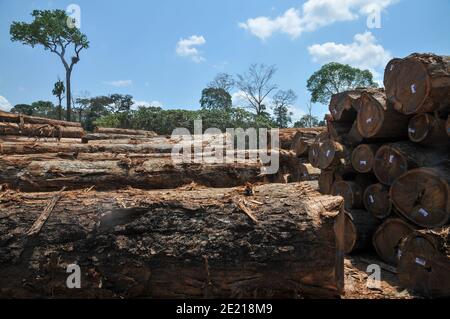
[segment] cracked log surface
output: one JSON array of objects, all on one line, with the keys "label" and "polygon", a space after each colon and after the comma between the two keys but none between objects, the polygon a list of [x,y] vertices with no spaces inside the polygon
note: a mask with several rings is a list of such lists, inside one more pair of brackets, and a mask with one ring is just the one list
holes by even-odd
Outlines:
[{"label": "cracked log surface", "polygon": [[[34,236],[28,236],[27,232],[53,199],[56,193],[21,193],[9,191],[0,193],[0,297],[50,298],[145,297],[157,298],[270,297],[335,297],[343,290],[343,241],[344,233],[343,214],[339,214],[342,203],[341,197],[322,196],[313,188],[312,183],[287,184],[273,184],[253,187],[253,196],[243,196],[245,187],[225,189],[204,189],[192,186],[168,191],[146,191],[134,189],[110,192],[96,192],[91,190],[62,192],[61,196],[40,232]],[[75,263],[81,267],[81,289],[66,289],[66,266]]]}]

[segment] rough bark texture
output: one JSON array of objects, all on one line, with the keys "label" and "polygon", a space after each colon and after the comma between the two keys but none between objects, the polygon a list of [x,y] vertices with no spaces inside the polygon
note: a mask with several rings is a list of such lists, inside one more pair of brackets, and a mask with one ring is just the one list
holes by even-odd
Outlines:
[{"label": "rough bark texture", "polygon": [[362,173],[367,173],[371,172],[373,168],[375,155],[378,150],[380,146],[376,144],[361,144],[353,150],[351,162],[353,167],[357,172]]},{"label": "rough bark texture", "polygon": [[396,180],[392,186],[390,191],[390,195],[393,203],[399,212],[410,221],[422,227],[431,228],[436,228],[447,224],[450,220],[450,162],[447,162],[432,168],[420,168],[409,171]]},{"label": "rough bark texture", "polygon": [[374,167],[374,172],[380,182],[386,185],[391,185],[398,178],[409,170],[420,167],[427,167],[434,166],[448,159],[448,148],[439,148],[431,149],[409,142],[398,142],[400,143],[395,143],[383,145],[376,153]]},{"label": "rough bark texture", "polygon": [[359,132],[363,138],[372,139],[372,140],[388,138],[392,140],[397,139],[395,140],[407,139],[407,129],[409,121],[409,117],[396,111],[391,103],[387,102],[386,95],[382,89],[371,93],[363,93],[361,97],[361,107],[357,116],[357,127]]},{"label": "rough bark texture", "polygon": [[370,247],[371,243],[372,236],[376,229],[379,223],[371,214],[364,210],[352,210],[352,211],[345,213],[345,247],[344,249],[347,254],[360,252]]},{"label": "rough bark texture", "polygon": [[150,137],[154,137],[158,135],[155,132],[151,131],[139,130],[128,129],[116,128],[110,128],[96,127],[94,131],[95,133],[108,134],[113,134],[134,135]]},{"label": "rough bark texture", "polygon": [[42,137],[65,138],[82,138],[84,135],[84,131],[81,127],[63,126],[56,126],[48,124],[26,124],[6,123],[0,122],[0,135],[15,135],[33,137]]},{"label": "rough bark texture", "polygon": [[317,136],[314,142],[309,149],[308,154],[308,159],[311,164],[314,167],[319,168],[320,148],[324,141],[328,140],[328,135],[326,132]]},{"label": "rough bark texture", "polygon": [[411,235],[402,243],[401,247],[402,255],[400,259],[398,269],[401,286],[427,297],[450,297],[450,253],[449,249],[450,245],[450,228],[447,227],[433,231],[417,231]]},{"label": "rough bark texture", "polygon": [[385,73],[385,86],[388,99],[392,102],[398,111],[408,115],[420,113],[432,112],[437,111],[448,114],[450,107],[450,57],[431,54],[416,54],[411,55],[404,59],[398,59],[388,64]]},{"label": "rough bark texture", "polygon": [[46,124],[54,126],[72,127],[76,127],[81,128],[81,124],[77,122],[73,122],[63,121],[51,119],[37,117],[20,114],[11,113],[0,111],[0,122],[7,122],[19,124],[41,124],[39,125]]},{"label": "rough bark texture", "polygon": [[310,146],[315,142],[317,136],[326,132],[326,127],[318,127],[316,128],[312,128],[300,129],[295,135],[292,140],[291,146],[291,150],[295,152],[298,157],[307,157]]},{"label": "rough bark texture", "polygon": [[416,115],[410,120],[408,128],[408,135],[411,141],[422,144],[426,146],[437,146],[449,144],[450,140],[447,134],[445,120],[437,118],[436,116],[426,113]]},{"label": "rough bark texture", "polygon": [[370,186],[365,190],[363,199],[366,210],[370,212],[373,216],[381,220],[391,215],[392,211],[392,203],[390,199],[389,191],[388,187],[382,184],[378,183]]},{"label": "rough bark texture", "polygon": [[[339,197],[321,196],[306,183],[284,185],[276,184],[253,187],[251,196],[245,196],[244,188],[226,189],[180,189],[168,191],[145,191],[134,189],[104,193],[91,191],[61,192],[59,201],[54,199],[55,193],[3,193],[0,202],[0,297],[51,298],[146,297],[158,298],[309,297],[336,297],[343,291],[343,214],[339,214],[342,201]],[[74,263],[80,265],[82,276],[81,289],[66,289],[66,265]],[[52,202],[55,206],[40,231],[34,235],[27,235],[28,231]]]},{"label": "rough bark texture", "polygon": [[401,219],[397,218],[392,218],[387,220],[380,226],[378,228],[374,235],[373,240],[373,245],[377,253],[381,258],[384,261],[389,264],[396,266],[402,254],[400,247],[401,242],[411,234],[414,232],[415,228],[406,222]]},{"label": "rough bark texture", "polygon": [[351,123],[355,121],[357,113],[357,110],[359,110],[359,104],[361,95],[364,89],[355,89],[357,90],[343,92],[333,95],[330,101],[329,107],[330,113],[334,120],[349,123]]}]

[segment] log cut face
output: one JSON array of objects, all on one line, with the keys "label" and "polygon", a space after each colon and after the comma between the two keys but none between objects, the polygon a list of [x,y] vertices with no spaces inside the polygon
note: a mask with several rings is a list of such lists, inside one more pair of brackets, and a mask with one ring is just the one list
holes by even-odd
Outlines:
[{"label": "log cut face", "polygon": [[370,247],[372,237],[379,223],[371,214],[364,210],[352,210],[345,213],[344,226],[345,229],[344,250],[346,254],[361,252]]},{"label": "log cut face", "polygon": [[410,235],[401,245],[402,255],[399,262],[398,269],[400,282],[403,287],[427,297],[450,297],[450,253],[449,249],[450,245],[450,227],[439,229],[432,231],[417,231]]},{"label": "log cut face", "polygon": [[391,215],[392,209],[392,204],[389,193],[389,188],[382,184],[378,183],[370,186],[365,190],[364,195],[364,199],[363,199],[366,210],[370,212],[375,217],[379,219],[383,219]]},{"label": "log cut face", "polygon": [[351,160],[353,168],[360,173],[367,173],[371,172],[373,168],[375,155],[379,147],[378,145],[362,144],[357,147],[353,151]]},{"label": "log cut face", "polygon": [[393,203],[399,212],[410,221],[422,227],[433,228],[440,227],[446,224],[450,221],[450,165],[446,164],[435,168],[421,168],[409,171],[394,182],[390,191],[390,195]]},{"label": "log cut face", "polygon": [[[145,191],[134,189],[112,192],[79,191],[62,193],[47,221],[35,236],[27,236],[28,231],[47,206],[55,193],[3,193],[0,202],[0,297],[64,298],[131,297],[176,298],[287,297],[310,296],[331,297],[339,295],[343,289],[343,223],[339,222],[342,199],[338,197],[322,196],[306,183],[285,185],[277,184],[258,186],[252,189],[253,196],[244,196],[244,187],[231,189],[209,189],[187,188],[168,191]],[[81,289],[66,289],[66,266],[74,263],[78,264],[82,271]]]},{"label": "log cut face", "polygon": [[401,219],[396,218],[392,218],[385,221],[377,230],[374,235],[373,240],[373,244],[377,253],[383,260],[389,264],[396,266],[402,254],[400,247],[401,242],[411,234],[415,231],[414,227],[409,224]]},{"label": "log cut face", "polygon": [[411,141],[425,145],[429,146],[434,145],[436,146],[448,144],[449,140],[445,127],[445,121],[438,118],[430,114],[424,113],[417,115],[410,120],[408,130],[408,134]]}]

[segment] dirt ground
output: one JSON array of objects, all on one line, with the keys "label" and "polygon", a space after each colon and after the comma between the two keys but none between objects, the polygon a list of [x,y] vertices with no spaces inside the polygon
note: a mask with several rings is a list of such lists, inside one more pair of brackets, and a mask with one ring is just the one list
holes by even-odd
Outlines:
[{"label": "dirt ground", "polygon": [[[347,256],[345,259],[345,294],[342,299],[414,299],[418,297],[405,290],[400,287],[395,267],[390,266],[380,261],[375,254],[364,254],[366,255],[354,256]],[[380,282],[369,280],[368,276],[374,272],[368,269],[369,265],[378,265],[380,270],[381,280]]]}]

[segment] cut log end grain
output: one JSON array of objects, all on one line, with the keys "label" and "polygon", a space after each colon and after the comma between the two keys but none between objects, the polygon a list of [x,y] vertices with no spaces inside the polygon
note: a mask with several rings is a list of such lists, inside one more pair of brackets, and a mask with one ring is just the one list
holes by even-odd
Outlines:
[{"label": "cut log end grain", "polygon": [[341,164],[341,160],[345,160],[348,156],[348,150],[341,144],[337,142],[330,139],[326,139],[319,147],[319,152],[318,167],[321,169],[326,169],[334,165]]},{"label": "cut log end grain", "polygon": [[368,211],[375,217],[379,219],[383,219],[391,215],[392,209],[392,204],[389,193],[389,188],[379,183],[378,184],[374,184],[370,186],[365,190],[363,202],[366,209]]},{"label": "cut log end grain", "polygon": [[367,173],[371,172],[373,168],[375,155],[379,147],[378,145],[362,144],[355,148],[352,154],[352,165],[354,169],[358,172],[363,173]]},{"label": "cut log end grain", "polygon": [[[342,198],[323,196],[311,189],[308,183],[253,186],[253,196],[244,196],[244,187],[228,189],[209,189],[199,188],[164,191],[144,191],[136,189],[108,192],[86,191],[64,192],[39,234],[39,240],[26,240],[26,233],[52,199],[54,193],[5,193],[0,203],[0,297],[57,298],[98,298],[104,296],[123,298],[293,298],[297,296],[323,298],[335,297],[342,293],[344,281],[343,264],[343,228],[334,225],[342,225],[340,212]],[[66,267],[76,261],[81,268],[83,289],[68,289]]]},{"label": "cut log end grain", "polygon": [[359,208],[363,208],[363,195],[364,191],[358,183],[350,181],[338,181],[333,184],[331,194],[334,196],[340,196],[344,198],[344,206],[347,210]]},{"label": "cut log end grain", "polygon": [[445,126],[445,121],[444,121],[430,114],[424,113],[417,115],[410,120],[408,129],[408,133],[410,140],[414,142],[419,143],[426,145],[440,145],[448,143],[449,141]]},{"label": "cut log end grain", "polygon": [[450,253],[448,247],[450,247],[450,228],[446,227],[432,231],[417,231],[410,235],[402,243],[401,247],[402,255],[399,261],[398,268],[399,278],[401,286],[429,298],[442,297],[450,297]]},{"label": "cut log end grain", "polygon": [[397,209],[405,218],[422,227],[431,228],[441,227],[449,222],[450,218],[450,165],[447,163],[438,167],[432,168],[420,168],[409,171],[396,180],[391,187],[390,194],[393,203]]},{"label": "cut log end grain", "polygon": [[346,254],[348,254],[360,252],[370,247],[372,239],[373,234],[376,228],[379,223],[371,214],[364,210],[352,210],[349,212],[345,213],[345,219],[344,223],[345,231],[344,250]]},{"label": "cut log end grain", "polygon": [[386,69],[385,76],[385,85],[388,99],[393,103],[396,110],[408,115],[420,113],[433,112],[442,109],[448,110],[450,103],[448,99],[450,95],[450,58],[431,54],[414,54],[404,59],[391,61]]},{"label": "cut log end grain", "polygon": [[403,220],[396,218],[386,220],[381,226],[379,226],[373,237],[373,245],[377,253],[386,263],[396,266],[402,254],[400,247],[400,245],[404,239],[414,232],[415,228]]}]

